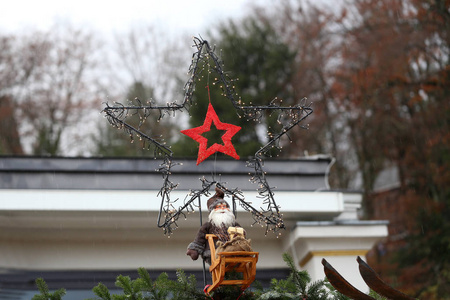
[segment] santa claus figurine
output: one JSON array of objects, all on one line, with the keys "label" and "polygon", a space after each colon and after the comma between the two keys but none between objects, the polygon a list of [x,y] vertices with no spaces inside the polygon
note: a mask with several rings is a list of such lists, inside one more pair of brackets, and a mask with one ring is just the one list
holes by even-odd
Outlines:
[{"label": "santa claus figurine", "polygon": [[230,240],[228,229],[230,227],[241,227],[235,220],[235,216],[230,210],[229,204],[224,199],[224,192],[216,187],[215,191],[216,191],[215,195],[207,201],[207,206],[210,213],[208,222],[204,223],[200,228],[194,241],[189,244],[186,255],[190,256],[192,260],[197,260],[200,254],[210,265],[211,261],[211,254],[208,243],[206,238],[206,234],[215,234],[220,242],[225,243]]}]

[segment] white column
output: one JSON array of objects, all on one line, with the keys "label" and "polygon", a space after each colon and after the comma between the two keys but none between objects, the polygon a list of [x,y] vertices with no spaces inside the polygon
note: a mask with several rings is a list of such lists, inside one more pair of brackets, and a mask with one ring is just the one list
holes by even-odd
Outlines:
[{"label": "white column", "polygon": [[350,283],[363,292],[367,293],[369,290],[367,286],[360,275],[356,259],[359,255],[364,261],[366,254],[378,240],[388,235],[387,226],[387,221],[353,221],[308,222],[298,222],[291,234],[291,243],[287,246],[295,259],[296,265],[301,269],[307,270],[311,276],[313,281],[326,278],[321,260],[324,258]]}]

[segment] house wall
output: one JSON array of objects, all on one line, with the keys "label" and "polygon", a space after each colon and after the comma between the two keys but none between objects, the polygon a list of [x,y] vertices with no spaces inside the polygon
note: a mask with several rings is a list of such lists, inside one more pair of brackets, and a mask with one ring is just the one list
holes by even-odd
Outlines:
[{"label": "house wall", "polygon": [[[0,268],[4,274],[37,274],[35,272],[63,272],[68,279],[73,274],[97,274],[101,271],[122,272],[143,267],[155,272],[172,271],[180,268],[200,274],[203,267],[201,261],[192,261],[185,254],[187,245],[193,240],[200,225],[200,212],[191,213],[178,222],[179,227],[169,239],[157,226],[158,214],[161,200],[157,195],[162,183],[161,175],[155,171],[160,162],[150,159],[50,158],[0,158]],[[330,159],[311,158],[293,161],[267,161],[265,166],[286,226],[280,237],[271,233],[265,234],[265,228],[254,224],[250,214],[238,207],[237,220],[246,230],[255,251],[260,252],[257,275],[269,279],[272,274],[285,274],[286,266],[281,253],[290,252],[295,259],[297,267],[307,269],[315,280],[324,278],[320,255],[335,259],[338,265],[355,264],[355,254],[362,255],[379,239],[385,236],[386,224],[370,223],[362,224],[357,222],[357,212],[360,206],[361,196],[357,193],[327,190],[326,177]],[[172,193],[173,199],[179,199],[181,204],[191,188],[201,188],[199,177],[213,173],[230,187],[239,187],[254,207],[261,207],[255,186],[249,182],[249,170],[242,161],[232,161],[206,162],[197,167],[194,161],[184,160],[182,166],[171,175],[171,181],[181,183]],[[356,272],[350,280],[363,290],[367,289]],[[207,212],[203,212],[202,219],[207,221]],[[362,252],[345,252],[341,250],[357,250]]]}]

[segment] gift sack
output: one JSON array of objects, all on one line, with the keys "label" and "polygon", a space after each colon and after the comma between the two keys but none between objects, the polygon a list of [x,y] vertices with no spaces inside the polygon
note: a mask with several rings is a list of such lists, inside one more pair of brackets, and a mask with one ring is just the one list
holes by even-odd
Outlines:
[{"label": "gift sack", "polygon": [[239,235],[235,235],[231,240],[224,243],[220,241],[217,242],[216,247],[216,257],[217,259],[219,253],[224,252],[228,252],[243,251],[252,252],[251,244],[251,240],[249,239],[245,239],[243,236]]}]

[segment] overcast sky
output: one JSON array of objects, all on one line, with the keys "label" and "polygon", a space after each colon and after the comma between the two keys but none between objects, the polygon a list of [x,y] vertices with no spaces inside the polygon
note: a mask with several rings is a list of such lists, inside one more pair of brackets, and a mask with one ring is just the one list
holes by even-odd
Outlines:
[{"label": "overcast sky", "polygon": [[23,31],[32,28],[46,29],[56,22],[63,21],[68,21],[76,25],[87,26],[96,30],[110,32],[123,30],[136,23],[160,24],[169,33],[176,31],[182,31],[194,36],[205,32],[205,28],[215,21],[226,19],[230,17],[240,17],[244,15],[251,3],[263,4],[270,3],[270,0],[231,0],[223,1],[193,0],[189,1],[183,0],[138,0],[116,1],[94,0],[15,0],[13,1],[2,1],[0,8],[0,32],[6,32],[11,33]]}]

